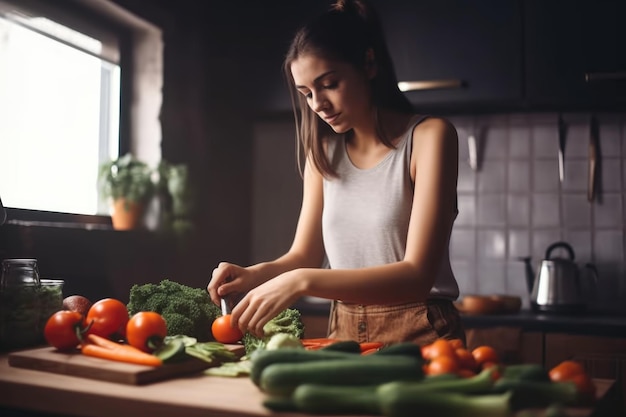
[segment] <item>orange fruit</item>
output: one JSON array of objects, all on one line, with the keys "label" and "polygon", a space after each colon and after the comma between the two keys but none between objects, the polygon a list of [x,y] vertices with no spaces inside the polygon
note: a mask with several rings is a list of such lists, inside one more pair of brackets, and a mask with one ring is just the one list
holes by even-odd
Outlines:
[{"label": "orange fruit", "polygon": [[437,375],[449,373],[455,373],[459,371],[459,368],[457,360],[454,357],[442,355],[434,358],[427,364],[426,371],[426,375]]},{"label": "orange fruit", "polygon": [[484,346],[479,346],[473,349],[471,352],[477,364],[481,367],[488,362],[496,363],[496,364],[500,362],[498,353],[496,351],[493,347],[486,345],[482,345]]}]

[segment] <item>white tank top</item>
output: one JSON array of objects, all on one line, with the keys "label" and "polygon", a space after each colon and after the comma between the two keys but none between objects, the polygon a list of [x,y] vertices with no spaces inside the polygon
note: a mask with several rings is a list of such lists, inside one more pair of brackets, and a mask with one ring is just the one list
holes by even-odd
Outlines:
[{"label": "white tank top", "polygon": [[[340,177],[323,180],[324,204],[322,223],[324,244],[329,267],[336,269],[352,269],[375,266],[401,261],[404,257],[413,198],[413,184],[410,174],[410,165],[412,146],[412,134],[415,126],[427,117],[422,117],[412,124],[397,145],[374,167],[367,169],[361,169],[354,166],[347,153],[344,135],[328,143],[328,153],[331,164]],[[444,298],[453,300],[459,297],[459,289],[450,264],[447,248],[430,294],[431,298]],[[456,212],[457,208],[450,207]]]}]

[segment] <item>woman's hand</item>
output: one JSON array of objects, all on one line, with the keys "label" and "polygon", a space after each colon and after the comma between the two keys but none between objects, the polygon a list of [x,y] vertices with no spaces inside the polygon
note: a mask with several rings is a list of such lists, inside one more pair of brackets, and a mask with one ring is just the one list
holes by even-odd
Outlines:
[{"label": "woman's hand", "polygon": [[269,321],[275,317],[282,311],[292,306],[303,294],[306,270],[301,269],[297,269],[282,274],[249,291],[233,309],[231,319],[234,325],[239,327],[242,332],[249,331],[258,337],[263,337],[263,326]]},{"label": "woman's hand", "polygon": [[216,305],[220,305],[220,299],[232,293],[238,294],[243,294],[255,286],[252,272],[247,269],[231,263],[222,262],[212,271],[212,277],[207,287],[207,290],[212,300]]}]

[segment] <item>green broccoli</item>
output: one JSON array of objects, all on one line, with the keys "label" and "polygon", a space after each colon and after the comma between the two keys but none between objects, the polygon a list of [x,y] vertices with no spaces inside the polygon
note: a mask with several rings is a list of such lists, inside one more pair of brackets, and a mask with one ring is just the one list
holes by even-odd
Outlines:
[{"label": "green broccoli", "polygon": [[153,311],[162,315],[167,323],[168,336],[183,335],[194,337],[200,342],[205,342],[213,339],[211,325],[216,318],[221,315],[221,311],[211,300],[207,292],[203,289],[191,287],[166,279],[157,284],[152,283],[131,286],[129,302],[127,306],[130,315],[132,315],[141,311]]},{"label": "green broccoli", "polygon": [[251,353],[258,349],[264,349],[267,343],[274,334],[284,333],[293,335],[300,339],[304,337],[304,325],[302,321],[301,314],[299,310],[291,308],[287,309],[278,314],[275,318],[266,323],[263,328],[265,334],[260,338],[255,336],[249,332],[245,333],[242,339],[245,348],[246,356],[250,356]]}]

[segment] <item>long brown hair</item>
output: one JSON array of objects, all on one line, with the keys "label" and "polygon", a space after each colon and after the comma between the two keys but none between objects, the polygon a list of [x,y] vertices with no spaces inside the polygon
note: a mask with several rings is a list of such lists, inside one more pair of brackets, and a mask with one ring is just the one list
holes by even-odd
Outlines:
[{"label": "long brown hair", "polygon": [[[366,0],[336,0],[328,10],[299,29],[294,36],[284,60],[283,70],[289,86],[297,133],[298,165],[302,175],[303,169],[302,158],[310,156],[317,169],[326,177],[337,177],[324,150],[323,139],[335,135],[334,131],[309,108],[305,97],[296,91],[290,65],[302,55],[311,54],[328,59],[345,62],[354,66],[358,71],[365,71],[367,51],[372,49],[376,67],[376,75],[371,79],[372,103],[377,109],[387,109],[407,113],[413,112],[413,107],[404,94],[399,90],[394,67],[388,49],[380,21],[377,13]],[[389,147],[393,147],[391,140],[387,138],[377,119],[376,126],[382,142]]]}]

